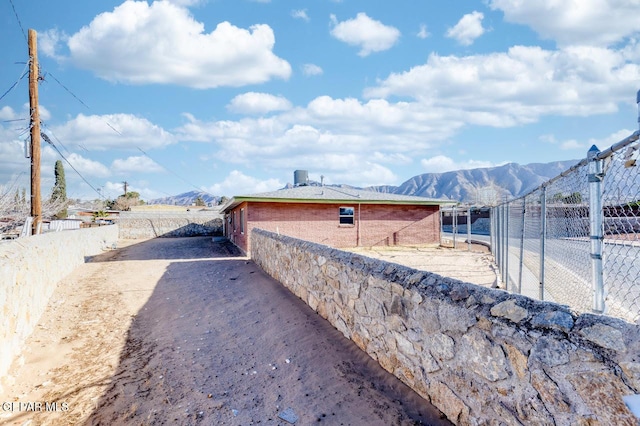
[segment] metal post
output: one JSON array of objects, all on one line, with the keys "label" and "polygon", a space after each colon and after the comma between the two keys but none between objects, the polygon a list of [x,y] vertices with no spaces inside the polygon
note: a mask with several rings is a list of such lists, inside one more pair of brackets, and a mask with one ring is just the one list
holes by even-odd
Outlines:
[{"label": "metal post", "polygon": [[442,208],[440,210],[440,244],[442,247],[443,243],[443,233],[444,231],[443,226],[444,212]]},{"label": "metal post", "polygon": [[500,273],[500,277],[503,282],[504,278],[502,271],[503,264],[502,251],[502,225],[503,227],[502,212],[503,208],[500,204],[500,206],[495,207],[496,217],[496,235],[495,239],[496,249],[496,256],[498,260],[498,265]]},{"label": "metal post", "polygon": [[492,255],[495,260],[496,258],[496,253],[495,246],[496,248],[495,231],[496,231],[495,220],[494,207],[493,207],[489,209],[489,245],[491,249],[491,255]]},{"label": "metal post", "polygon": [[540,202],[541,206],[540,215],[541,222],[540,235],[540,261],[539,284],[539,299],[544,300],[545,269],[545,261],[546,239],[546,188],[544,185],[541,190]]},{"label": "metal post", "polygon": [[520,251],[519,268],[519,272],[517,293],[522,295],[522,286],[524,253],[525,226],[526,206],[526,197],[523,201],[521,226],[522,224],[520,243]]},{"label": "metal post", "polygon": [[468,251],[471,251],[471,206],[469,206],[467,210],[467,237],[468,247]]},{"label": "metal post", "polygon": [[504,234],[505,240],[505,253],[504,257],[505,271],[505,290],[509,290],[510,281],[509,272],[509,235],[510,203],[506,201],[505,206],[505,236]]},{"label": "metal post", "polygon": [[453,248],[456,249],[457,247],[457,243],[456,239],[457,235],[457,206],[454,206],[452,211],[453,213],[452,221],[453,241]]},{"label": "metal post", "polygon": [[603,261],[602,257],[603,249],[603,224],[602,191],[601,187],[603,178],[602,165],[602,160],[598,160],[599,149],[594,144],[588,152],[589,170],[588,180],[589,182],[589,207],[592,279],[594,290],[594,311],[598,313],[604,313],[605,309],[605,300],[603,276]]}]

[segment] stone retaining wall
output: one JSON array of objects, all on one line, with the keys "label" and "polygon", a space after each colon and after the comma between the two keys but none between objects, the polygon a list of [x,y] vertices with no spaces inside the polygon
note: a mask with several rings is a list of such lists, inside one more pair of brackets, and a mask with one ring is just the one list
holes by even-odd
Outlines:
[{"label": "stone retaining wall", "polygon": [[104,248],[112,246],[118,239],[118,226],[113,225],[93,228],[55,232],[0,243],[0,394],[8,371],[14,359],[20,352],[26,338],[30,335],[43,313],[54,290],[59,282],[79,265],[85,262],[86,257],[102,253]]},{"label": "stone retaining wall", "polygon": [[452,422],[462,425],[532,425],[637,425],[637,420],[627,409],[621,397],[640,392],[640,327],[614,318],[589,314],[577,315],[567,307],[481,287],[402,266],[255,229],[252,233],[252,258],[264,270],[287,287],[385,368],[441,410]]},{"label": "stone retaining wall", "polygon": [[118,221],[120,228],[120,238],[125,239],[145,239],[159,237],[184,237],[218,235],[222,235],[222,216],[217,212],[172,212],[168,213],[166,212],[158,214],[154,212],[122,212]]}]

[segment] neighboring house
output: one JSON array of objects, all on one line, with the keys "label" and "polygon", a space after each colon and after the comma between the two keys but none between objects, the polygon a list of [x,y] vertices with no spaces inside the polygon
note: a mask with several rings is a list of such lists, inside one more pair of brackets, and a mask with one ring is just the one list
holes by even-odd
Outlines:
[{"label": "neighboring house", "polygon": [[220,208],[224,216],[224,235],[249,256],[251,249],[250,234],[253,227],[338,248],[401,245],[423,245],[440,243],[440,220],[439,209],[441,204],[452,204],[450,200],[431,199],[415,196],[408,196],[338,187],[322,186],[299,186],[272,192],[234,197]]}]

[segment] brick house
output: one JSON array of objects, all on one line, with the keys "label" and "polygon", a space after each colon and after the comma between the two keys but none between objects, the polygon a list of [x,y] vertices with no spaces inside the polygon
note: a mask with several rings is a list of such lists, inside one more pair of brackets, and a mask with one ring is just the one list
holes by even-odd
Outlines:
[{"label": "brick house", "polygon": [[298,186],[292,188],[258,194],[234,197],[222,206],[221,212],[224,216],[224,235],[249,256],[251,248],[250,233],[254,227],[338,248],[401,245],[423,245],[440,243],[440,205],[452,202],[448,200],[440,200],[414,196],[407,196],[347,188],[323,186]]}]

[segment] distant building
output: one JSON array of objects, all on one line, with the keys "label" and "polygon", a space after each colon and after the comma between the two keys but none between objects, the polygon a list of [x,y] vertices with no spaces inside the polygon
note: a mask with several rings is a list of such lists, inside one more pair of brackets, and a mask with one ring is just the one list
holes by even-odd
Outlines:
[{"label": "distant building", "polygon": [[439,209],[442,204],[451,204],[450,200],[431,199],[415,196],[408,196],[338,187],[301,185],[291,188],[265,193],[233,197],[220,208],[224,216],[224,235],[249,256],[251,248],[250,233],[254,227],[338,248],[402,245],[426,245],[439,243],[440,233],[440,220]]}]

